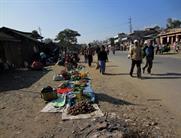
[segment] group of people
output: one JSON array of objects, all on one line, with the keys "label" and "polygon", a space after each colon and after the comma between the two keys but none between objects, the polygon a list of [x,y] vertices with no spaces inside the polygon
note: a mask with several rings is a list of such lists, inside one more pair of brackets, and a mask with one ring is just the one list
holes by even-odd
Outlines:
[{"label": "group of people", "polygon": [[131,48],[129,52],[129,56],[127,57],[131,58],[132,61],[131,66],[130,72],[130,76],[133,77],[133,73],[135,65],[137,66],[137,77],[140,78],[141,78],[141,66],[143,58],[146,58],[146,63],[144,67],[142,69],[143,73],[145,73],[145,69],[147,69],[147,73],[150,74],[151,74],[152,64],[153,66],[154,54],[154,49],[152,41],[147,41],[142,48],[141,45],[140,45],[138,40],[134,40],[134,44]]},{"label": "group of people", "polygon": [[99,69],[101,74],[104,74],[105,72],[106,63],[108,60],[108,56],[109,52],[104,45],[100,46],[98,46],[95,48],[91,47],[91,45],[89,44],[87,49],[86,47],[83,51],[84,59],[85,59],[85,63],[88,63],[89,68],[90,67],[93,61],[93,56],[96,52],[97,58],[97,67],[95,68]]},{"label": "group of people", "polygon": [[[141,46],[138,40],[134,40],[134,44],[131,47],[129,51],[129,56],[127,56],[131,59],[132,63],[131,62],[130,76],[133,77],[133,73],[135,65],[137,66],[137,77],[140,78],[141,78],[142,74],[141,72],[145,73],[145,69],[149,75],[150,73],[151,75],[151,70],[153,65],[154,55],[154,48],[153,44],[151,40],[144,43],[144,46]],[[90,67],[93,61],[93,56],[95,52],[97,56],[97,67],[95,68],[99,69],[99,70],[101,74],[105,74],[106,64],[106,63],[108,60],[108,54],[109,54],[106,49],[106,46],[102,45],[103,46],[98,46],[95,48],[91,47],[90,43],[87,49],[86,47],[83,52],[83,53],[85,59],[85,63],[89,63],[88,64]],[[146,63],[144,67],[142,69],[141,67],[142,61],[144,57],[146,59]],[[114,54],[115,54],[114,50],[113,53]]]},{"label": "group of people", "polygon": [[174,42],[173,44],[173,48],[176,53],[179,53],[180,49],[180,43],[178,42]]},{"label": "group of people", "polygon": [[84,48],[83,53],[85,61],[85,63],[88,63],[89,67],[90,67],[93,61],[94,50],[91,46],[89,43],[88,48],[86,47]]}]

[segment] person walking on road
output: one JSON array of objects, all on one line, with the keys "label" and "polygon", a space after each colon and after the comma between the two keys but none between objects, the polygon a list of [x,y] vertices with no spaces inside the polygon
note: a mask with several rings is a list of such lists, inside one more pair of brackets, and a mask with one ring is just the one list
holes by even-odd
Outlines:
[{"label": "person walking on road", "polygon": [[99,69],[99,62],[98,55],[100,51],[101,50],[99,46],[96,47],[97,60],[97,65],[96,69]]},{"label": "person walking on road", "polygon": [[88,59],[87,50],[86,46],[83,51],[84,57],[84,62],[87,63]]},{"label": "person walking on road", "polygon": [[89,47],[87,51],[88,57],[88,63],[89,67],[90,67],[93,61],[93,49],[92,49],[90,44],[89,43]]},{"label": "person walking on road", "polygon": [[143,51],[145,52],[146,58],[146,63],[144,67],[143,68],[143,72],[144,74],[146,67],[147,69],[147,73],[150,74],[151,74],[152,64],[153,66],[154,52],[154,48],[152,42],[153,41],[149,41],[147,45],[148,46],[145,46]]},{"label": "person walking on road", "polygon": [[115,54],[115,46],[116,45],[112,46],[112,52],[114,56]]},{"label": "person walking on road", "polygon": [[142,53],[141,46],[139,44],[138,40],[134,40],[134,46],[131,48],[130,53],[130,57],[132,61],[130,72],[130,76],[133,77],[133,73],[135,65],[137,66],[137,77],[140,78],[141,78],[141,69],[142,57]]},{"label": "person walking on road", "polygon": [[98,58],[99,62],[100,72],[101,74],[105,74],[106,62],[108,59],[107,52],[105,51],[105,47],[103,46],[102,45],[101,50],[98,54]]}]

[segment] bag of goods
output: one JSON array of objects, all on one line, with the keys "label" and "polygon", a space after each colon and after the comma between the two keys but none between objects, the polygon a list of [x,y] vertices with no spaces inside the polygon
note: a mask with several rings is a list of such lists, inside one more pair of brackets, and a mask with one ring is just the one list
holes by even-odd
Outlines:
[{"label": "bag of goods", "polygon": [[68,114],[76,116],[75,115],[81,114],[85,114],[90,113],[95,111],[95,108],[88,102],[90,101],[85,100],[83,101],[82,101],[68,108]]},{"label": "bag of goods", "polygon": [[46,101],[50,101],[58,98],[57,94],[56,93],[53,89],[52,87],[48,86],[43,88],[42,87],[41,94],[41,98],[45,100]]}]

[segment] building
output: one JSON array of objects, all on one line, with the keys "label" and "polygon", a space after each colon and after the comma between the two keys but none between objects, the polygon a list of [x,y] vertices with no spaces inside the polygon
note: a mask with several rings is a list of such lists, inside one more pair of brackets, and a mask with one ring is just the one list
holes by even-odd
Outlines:
[{"label": "building", "polygon": [[172,29],[167,29],[161,32],[158,36],[159,40],[160,40],[160,44],[173,44],[175,42],[180,42],[181,40],[181,28],[176,28]]},{"label": "building", "polygon": [[131,34],[129,34],[128,38],[133,41],[133,40],[137,39],[135,40],[143,41],[147,39],[153,38],[151,37],[153,36],[157,36],[159,33],[159,31],[152,28],[147,28],[144,30],[137,30],[135,31]]},{"label": "building", "polygon": [[[1,61],[8,63],[9,65],[13,65],[16,67],[23,67],[25,63],[26,62],[30,64],[33,60],[35,54],[39,53],[40,49],[43,44],[38,40],[34,38],[33,39],[33,34],[30,32],[23,32],[5,27],[1,27],[3,28],[0,28],[0,57]],[[38,38],[42,38],[41,36]]]}]

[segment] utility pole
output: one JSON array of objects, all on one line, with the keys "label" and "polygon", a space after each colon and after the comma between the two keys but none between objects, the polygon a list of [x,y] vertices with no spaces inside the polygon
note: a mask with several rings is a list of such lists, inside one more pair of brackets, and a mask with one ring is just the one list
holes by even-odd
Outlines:
[{"label": "utility pole", "polygon": [[130,16],[129,21],[129,25],[130,33],[132,33],[132,18]]}]

